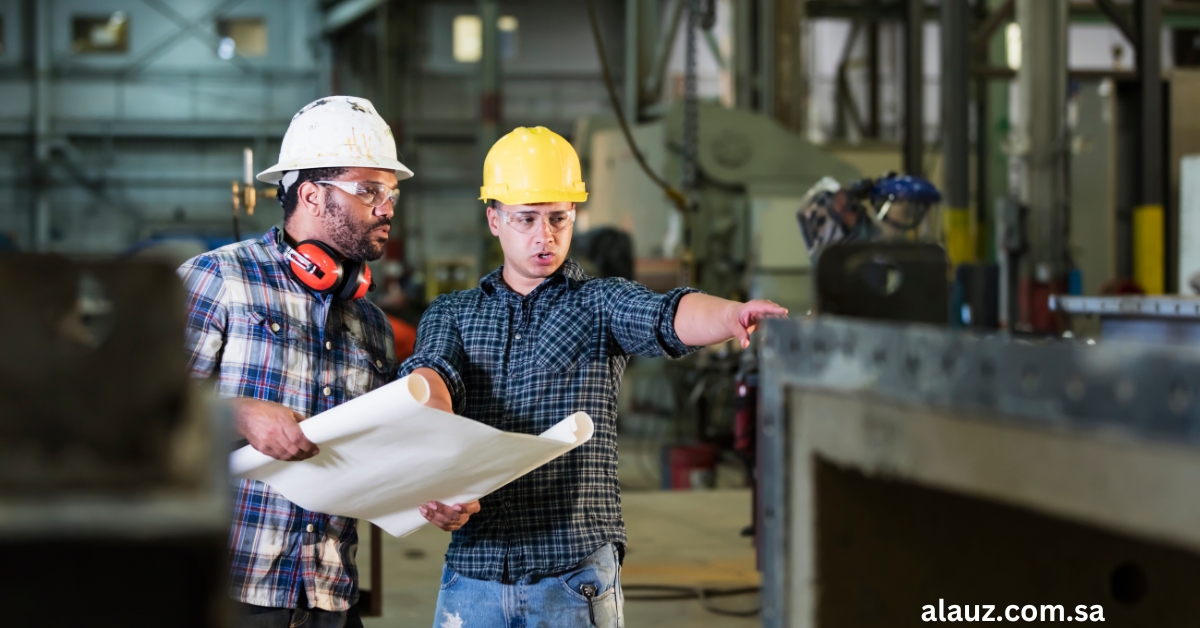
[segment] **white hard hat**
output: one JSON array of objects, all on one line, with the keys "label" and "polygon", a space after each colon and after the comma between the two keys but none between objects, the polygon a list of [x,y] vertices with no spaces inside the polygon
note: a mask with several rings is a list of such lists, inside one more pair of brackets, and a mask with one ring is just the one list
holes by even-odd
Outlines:
[{"label": "white hard hat", "polygon": [[413,177],[413,172],[398,160],[395,140],[390,129],[368,100],[350,96],[330,96],[315,101],[302,108],[293,118],[283,139],[278,163],[257,175],[257,180],[268,183],[277,183],[289,171],[316,168],[345,167],[359,167],[393,169],[398,181]]}]

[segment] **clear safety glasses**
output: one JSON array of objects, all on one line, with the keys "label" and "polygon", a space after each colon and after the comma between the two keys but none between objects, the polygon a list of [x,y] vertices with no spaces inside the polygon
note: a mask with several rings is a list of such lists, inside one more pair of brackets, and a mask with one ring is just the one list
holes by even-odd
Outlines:
[{"label": "clear safety glasses", "polygon": [[504,222],[520,233],[527,234],[532,234],[541,230],[544,221],[551,233],[557,233],[569,227],[574,223],[576,216],[576,210],[559,211],[542,214],[530,211],[510,212],[497,209],[495,211],[503,217]]},{"label": "clear safety glasses", "polygon": [[334,186],[351,195],[373,208],[377,208],[390,201],[395,208],[400,193],[398,188],[389,188],[383,184],[368,182],[342,181],[315,181],[315,183]]}]

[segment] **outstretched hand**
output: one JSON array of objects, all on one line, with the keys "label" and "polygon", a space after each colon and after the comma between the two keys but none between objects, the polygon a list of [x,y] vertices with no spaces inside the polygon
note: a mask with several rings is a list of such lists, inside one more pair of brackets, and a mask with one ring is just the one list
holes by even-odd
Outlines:
[{"label": "outstretched hand", "polygon": [[749,345],[749,337],[755,330],[762,320],[772,318],[786,318],[788,310],[770,301],[761,299],[739,304],[733,312],[733,320],[730,324],[730,331],[732,336],[739,341],[741,347],[746,349]]}]

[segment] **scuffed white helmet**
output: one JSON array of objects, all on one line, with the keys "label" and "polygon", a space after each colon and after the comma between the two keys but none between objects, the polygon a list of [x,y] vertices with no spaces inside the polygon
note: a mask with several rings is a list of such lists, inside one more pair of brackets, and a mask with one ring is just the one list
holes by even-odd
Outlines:
[{"label": "scuffed white helmet", "polygon": [[295,114],[283,139],[278,163],[257,175],[258,180],[267,183],[278,183],[288,171],[316,168],[343,167],[358,167],[392,169],[399,181],[413,177],[413,171],[398,160],[396,144],[391,130],[368,100],[349,96],[329,96],[310,103]]}]

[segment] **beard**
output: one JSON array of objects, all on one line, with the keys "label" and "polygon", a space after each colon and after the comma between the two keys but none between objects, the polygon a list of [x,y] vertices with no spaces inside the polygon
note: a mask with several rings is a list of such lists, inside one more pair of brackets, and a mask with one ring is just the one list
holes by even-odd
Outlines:
[{"label": "beard", "polygon": [[325,196],[325,203],[328,213],[326,220],[327,232],[332,244],[345,254],[347,259],[360,262],[377,260],[383,255],[387,241],[379,242],[371,232],[375,229],[390,223],[390,219],[371,216],[371,220],[363,221],[357,219],[349,209],[339,203],[328,190]]}]

